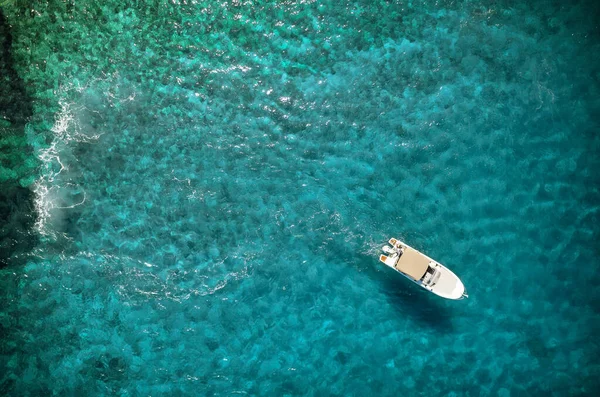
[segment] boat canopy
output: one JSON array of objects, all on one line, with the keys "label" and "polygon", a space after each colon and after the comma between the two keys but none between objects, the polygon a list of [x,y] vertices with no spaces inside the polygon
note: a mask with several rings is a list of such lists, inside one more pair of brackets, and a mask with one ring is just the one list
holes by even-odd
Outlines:
[{"label": "boat canopy", "polygon": [[404,247],[403,253],[398,260],[395,266],[398,270],[412,278],[417,281],[421,279],[424,275],[428,268],[430,260],[425,256],[419,252],[409,247]]}]

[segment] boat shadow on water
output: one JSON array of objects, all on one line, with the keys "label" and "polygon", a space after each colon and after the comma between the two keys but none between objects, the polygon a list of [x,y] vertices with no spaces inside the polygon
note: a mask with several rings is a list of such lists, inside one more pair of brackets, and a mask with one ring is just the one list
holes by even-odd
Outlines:
[{"label": "boat shadow on water", "polygon": [[404,280],[400,277],[384,276],[382,282],[382,290],[388,298],[391,304],[398,312],[401,317],[406,317],[418,324],[424,327],[431,328],[438,332],[446,333],[450,333],[454,332],[454,326],[452,320],[452,314],[454,311],[450,306],[451,302],[433,295],[412,285],[408,280]]}]

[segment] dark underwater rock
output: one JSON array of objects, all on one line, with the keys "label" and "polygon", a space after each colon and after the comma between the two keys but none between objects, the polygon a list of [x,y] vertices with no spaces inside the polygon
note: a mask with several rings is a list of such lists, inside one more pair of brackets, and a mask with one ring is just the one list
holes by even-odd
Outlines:
[{"label": "dark underwater rock", "polygon": [[35,242],[32,231],[35,221],[34,193],[24,185],[31,183],[33,170],[36,166],[36,160],[25,136],[25,125],[32,114],[32,101],[25,89],[24,83],[15,70],[11,53],[12,38],[9,25],[0,8],[0,266],[4,266],[24,260],[26,252],[32,249]]},{"label": "dark underwater rock", "polygon": [[8,121],[19,126],[23,126],[32,114],[32,101],[25,89],[24,83],[15,70],[11,53],[12,37],[8,23],[1,9],[0,10],[0,118]]},{"label": "dark underwater rock", "polygon": [[35,234],[32,232],[35,222],[34,194],[30,189],[19,186],[11,185],[3,182],[0,187],[0,267],[4,267],[10,264],[17,264],[25,261],[26,253],[30,251],[35,244],[36,240]]}]

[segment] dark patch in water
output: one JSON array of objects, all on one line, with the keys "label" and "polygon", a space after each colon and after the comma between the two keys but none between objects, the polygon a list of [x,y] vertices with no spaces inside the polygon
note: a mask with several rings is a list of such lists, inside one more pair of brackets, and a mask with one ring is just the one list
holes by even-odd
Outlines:
[{"label": "dark patch in water", "polygon": [[7,120],[14,124],[22,126],[26,123],[28,118],[32,115],[32,103],[31,98],[27,95],[23,81],[16,72],[13,66],[13,60],[11,52],[12,41],[12,37],[9,26],[0,8],[0,109],[0,118]]},{"label": "dark patch in water", "polygon": [[[14,66],[11,52],[12,38],[9,24],[0,8],[0,120],[9,126],[0,128],[0,149],[4,158],[1,171],[15,172],[18,178],[26,177],[21,170],[23,166],[23,146],[12,143],[24,141],[24,126],[32,114],[32,102],[25,89],[25,85],[16,72]],[[20,186],[17,180],[10,177],[0,182],[0,267],[24,261],[24,254],[31,250],[35,242],[31,232],[35,219],[34,197],[31,190]]]},{"label": "dark patch in water", "polygon": [[546,360],[550,358],[554,354],[554,350],[552,347],[548,347],[545,341],[541,338],[537,336],[533,336],[526,340],[526,345],[532,355],[540,360]]},{"label": "dark patch in water", "polygon": [[112,357],[103,355],[97,359],[92,363],[93,368],[89,369],[94,378],[107,382],[118,381],[126,377],[127,365],[123,359],[119,357]]},{"label": "dark patch in water", "polygon": [[385,277],[384,283],[386,292],[394,307],[401,311],[403,316],[407,315],[415,321],[425,327],[432,328],[439,332],[445,333],[453,331],[453,326],[451,318],[451,312],[449,308],[444,306],[443,298],[439,298],[415,285],[398,274],[397,277]]},{"label": "dark patch in water", "polygon": [[4,267],[10,264],[18,264],[25,261],[24,254],[30,251],[34,246],[36,241],[36,237],[31,231],[35,222],[35,216],[34,197],[33,192],[29,189],[4,183],[0,185],[0,221],[2,222],[0,226],[0,267]]},{"label": "dark patch in water", "polygon": [[345,365],[348,361],[350,357],[350,354],[340,351],[339,350],[335,356],[335,358],[340,364]]},{"label": "dark patch in water", "polygon": [[206,345],[212,353],[213,352],[219,347],[219,344],[217,340],[213,339],[209,339],[206,341]]}]

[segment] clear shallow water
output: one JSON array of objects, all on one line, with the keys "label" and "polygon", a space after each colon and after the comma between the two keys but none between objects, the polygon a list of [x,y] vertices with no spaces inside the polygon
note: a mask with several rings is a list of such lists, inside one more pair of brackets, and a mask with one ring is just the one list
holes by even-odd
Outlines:
[{"label": "clear shallow water", "polygon": [[[13,26],[13,52],[24,81],[36,90],[35,120],[51,120],[46,134],[32,123],[28,134],[44,164],[35,187],[40,241],[23,266],[2,268],[2,390],[15,395],[218,395],[245,393],[252,395],[591,395],[598,387],[598,273],[598,95],[599,81],[597,7],[583,2],[571,8],[547,5],[525,6],[508,3],[344,3],[259,5],[231,3],[160,5],[47,5],[28,13],[16,7],[4,9]],[[421,292],[377,263],[378,248],[393,234],[449,266],[462,278],[472,296],[464,302],[447,302]],[[26,30],[45,40],[32,41]]]}]

